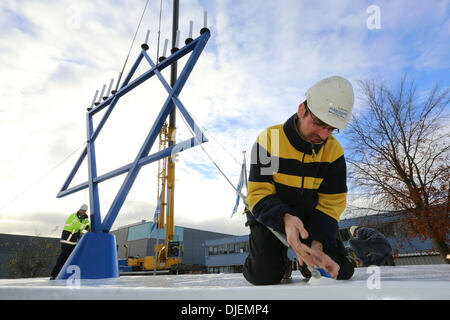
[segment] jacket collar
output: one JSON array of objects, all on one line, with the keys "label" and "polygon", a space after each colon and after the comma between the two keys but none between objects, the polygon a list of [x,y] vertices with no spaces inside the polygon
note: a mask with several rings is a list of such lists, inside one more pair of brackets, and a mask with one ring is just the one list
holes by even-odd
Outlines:
[{"label": "jacket collar", "polygon": [[324,143],[315,144],[307,141],[302,138],[297,129],[296,122],[298,118],[297,112],[288,119],[283,125],[283,129],[291,145],[299,151],[310,155],[317,154],[320,150]]}]

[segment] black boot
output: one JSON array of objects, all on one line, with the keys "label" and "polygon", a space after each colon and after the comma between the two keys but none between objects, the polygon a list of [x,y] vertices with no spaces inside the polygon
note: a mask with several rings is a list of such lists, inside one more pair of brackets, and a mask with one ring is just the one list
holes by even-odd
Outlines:
[{"label": "black boot", "polygon": [[385,257],[385,261],[387,266],[395,266],[395,264],[393,256],[390,254]]}]

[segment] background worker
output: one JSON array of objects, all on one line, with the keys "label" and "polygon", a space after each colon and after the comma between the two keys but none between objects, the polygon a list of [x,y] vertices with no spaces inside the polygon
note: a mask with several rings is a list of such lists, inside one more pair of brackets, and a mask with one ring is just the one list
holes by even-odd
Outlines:
[{"label": "background worker", "polygon": [[51,273],[50,279],[52,280],[56,278],[67,259],[70,255],[81,237],[83,230],[90,231],[90,225],[87,214],[88,206],[85,204],[83,204],[78,211],[70,215],[66,221],[65,225],[63,229],[60,242],[61,244],[61,252],[53,269]]},{"label": "background worker", "polygon": [[347,127],[354,101],[353,88],[349,81],[341,77],[334,76],[319,81],[306,92],[306,100],[298,106],[297,112],[283,124],[272,126],[263,131],[258,137],[252,149],[250,173],[246,201],[248,206],[246,226],[250,226],[249,253],[244,265],[244,277],[252,284],[261,285],[278,283],[290,273],[291,264],[287,256],[287,248],[266,226],[285,234],[289,245],[297,255],[302,275],[307,278],[312,277],[305,264],[318,266],[337,279],[348,279],[353,275],[354,267],[346,257],[347,253],[341,241],[337,239],[339,217],[346,207],[347,188],[346,181],[346,165],[343,148],[332,134]]},{"label": "background worker", "polygon": [[361,266],[365,267],[371,265],[375,265],[379,266],[384,265],[395,265],[392,255],[392,247],[384,235],[376,229],[366,227],[352,226],[349,230],[350,234],[353,238],[349,240],[349,243],[359,261]]}]

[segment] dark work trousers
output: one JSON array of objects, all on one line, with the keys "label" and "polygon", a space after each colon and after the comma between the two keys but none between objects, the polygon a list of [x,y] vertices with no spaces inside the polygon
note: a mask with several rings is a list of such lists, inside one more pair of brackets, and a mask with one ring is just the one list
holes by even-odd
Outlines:
[{"label": "dark work trousers", "polygon": [[[364,264],[372,264],[380,266],[385,264],[385,260],[386,256],[392,253],[392,249],[389,243],[383,239],[364,240],[362,239],[350,239],[349,242],[350,246],[351,246],[360,262]],[[368,251],[369,255],[364,254]]]},{"label": "dark work trousers", "polygon": [[[255,285],[267,285],[280,283],[285,273],[291,265],[287,255],[288,248],[269,230],[263,225],[259,223],[255,223],[250,226],[249,246],[250,252],[244,264],[243,274],[247,281]],[[351,278],[354,272],[354,267],[346,257],[347,253],[340,240],[336,240],[338,244],[334,247],[323,246],[323,251],[341,267],[337,278],[339,280],[347,280]]]},{"label": "dark work trousers", "polygon": [[53,269],[51,273],[51,278],[56,278],[64,264],[72,252],[75,247],[75,245],[65,244],[67,243],[61,243],[61,252]]}]

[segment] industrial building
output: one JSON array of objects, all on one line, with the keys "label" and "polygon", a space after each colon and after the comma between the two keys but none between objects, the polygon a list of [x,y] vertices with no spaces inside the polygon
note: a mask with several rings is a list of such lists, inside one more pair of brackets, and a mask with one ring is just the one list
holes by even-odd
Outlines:
[{"label": "industrial building", "polygon": [[[110,232],[116,236],[117,253],[118,259],[125,259],[131,256],[137,257],[154,256],[154,245],[158,242],[163,244],[165,237],[165,229],[155,229],[150,233],[152,222],[147,222],[144,220],[139,223],[125,226]],[[186,264],[196,264],[205,265],[205,253],[203,245],[206,241],[221,238],[233,236],[229,234],[213,232],[178,226],[174,226],[174,239],[183,243],[184,247],[184,252],[182,262]]]}]

